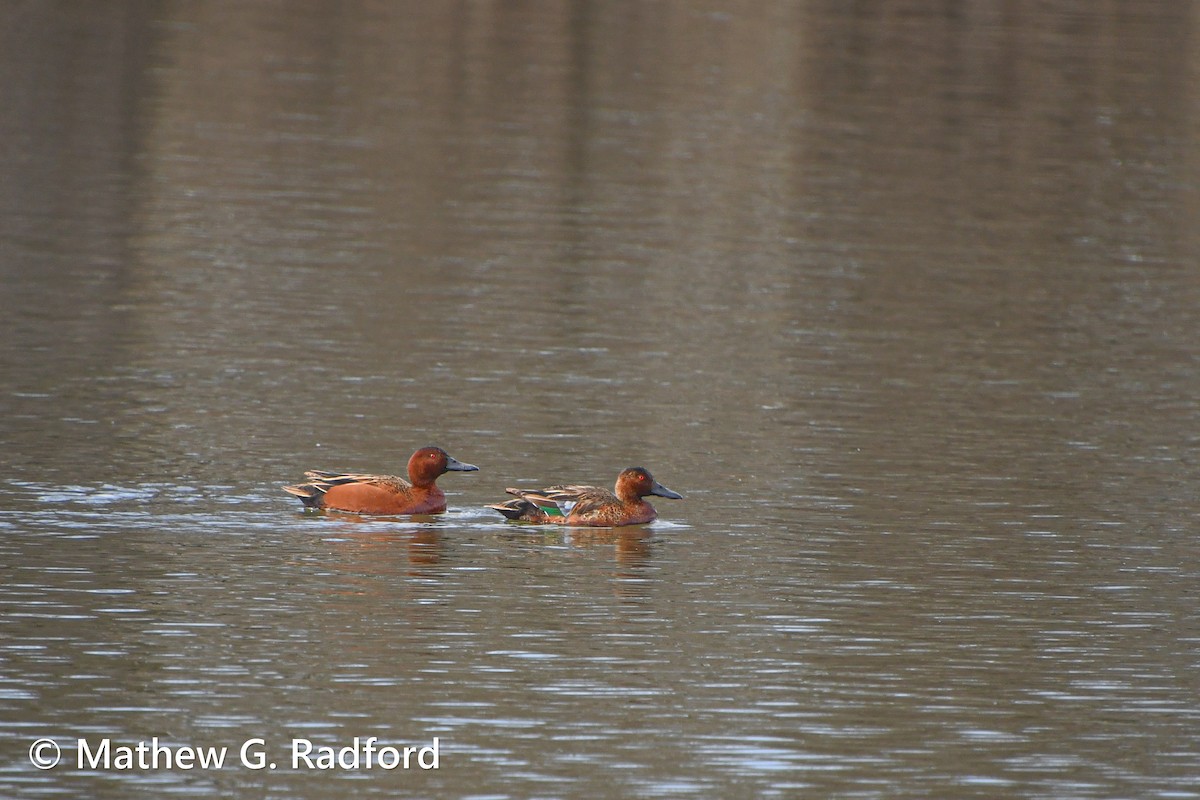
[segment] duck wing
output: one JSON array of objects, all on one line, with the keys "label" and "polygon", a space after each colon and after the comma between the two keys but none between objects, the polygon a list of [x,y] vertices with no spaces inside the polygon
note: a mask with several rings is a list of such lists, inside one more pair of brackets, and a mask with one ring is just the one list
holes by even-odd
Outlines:
[{"label": "duck wing", "polygon": [[411,488],[411,484],[401,477],[388,475],[359,474],[312,470],[305,473],[310,485],[317,487],[323,492],[334,486],[350,484],[364,484],[376,486],[382,488],[403,491]]},{"label": "duck wing", "polygon": [[505,489],[509,494],[513,494],[531,502],[549,514],[566,517],[574,513],[584,513],[619,501],[614,493],[604,488],[584,485],[558,485],[539,490]]}]

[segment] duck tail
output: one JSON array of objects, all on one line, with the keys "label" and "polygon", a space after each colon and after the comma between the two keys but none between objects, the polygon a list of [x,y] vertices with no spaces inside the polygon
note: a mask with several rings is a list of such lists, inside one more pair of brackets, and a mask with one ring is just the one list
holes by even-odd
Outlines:
[{"label": "duck tail", "polygon": [[324,495],[329,486],[313,483],[308,484],[303,484],[287,486],[282,487],[284,491],[300,499],[305,508],[321,508]]},{"label": "duck tail", "polygon": [[551,521],[548,514],[534,503],[524,498],[518,498],[507,502],[489,505],[487,507],[497,511],[509,520],[513,521],[542,524]]},{"label": "duck tail", "polygon": [[522,507],[531,505],[518,500],[508,502],[488,505],[486,507],[497,511],[509,520],[519,520],[526,509]]}]

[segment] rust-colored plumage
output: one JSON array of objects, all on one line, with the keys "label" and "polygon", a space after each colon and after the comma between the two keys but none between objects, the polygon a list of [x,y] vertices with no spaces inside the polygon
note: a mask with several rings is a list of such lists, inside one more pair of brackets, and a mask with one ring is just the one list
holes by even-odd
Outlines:
[{"label": "rust-colored plumage", "polygon": [[556,523],[577,526],[611,527],[648,523],[657,518],[657,513],[653,506],[642,498],[652,495],[681,500],[681,495],[659,484],[644,467],[629,467],[619,474],[613,491],[598,487],[582,485],[558,485],[539,490],[511,488],[505,490],[517,499],[487,506],[511,520],[536,524]]},{"label": "rust-colored plumage", "polygon": [[326,509],[374,515],[430,514],[446,511],[445,495],[436,484],[436,478],[448,471],[477,471],[478,467],[458,461],[439,447],[430,446],[417,450],[409,460],[407,470],[409,480],[389,475],[352,474],[313,470],[305,473],[306,483],[282,487],[285,491],[299,498],[306,508]]}]

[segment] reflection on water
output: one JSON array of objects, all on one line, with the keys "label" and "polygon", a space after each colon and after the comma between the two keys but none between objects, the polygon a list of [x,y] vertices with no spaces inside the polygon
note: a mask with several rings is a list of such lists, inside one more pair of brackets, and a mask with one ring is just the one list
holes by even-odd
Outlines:
[{"label": "reflection on water", "polygon": [[[1189,4],[931,9],[921,4],[388,4],[327,8],[202,2],[132,6],[119,13],[22,3],[0,9],[4,118],[0,125],[0,376],[0,794],[43,797],[274,796],[388,796],[890,796],[1198,797],[1196,458],[1200,390],[1192,22]],[[434,442],[482,468],[471,485],[446,484],[450,513],[413,519],[301,513],[279,487],[308,467],[396,474],[413,448]],[[506,525],[487,509],[511,485],[607,481],[640,463],[685,495],[647,528],[583,531]],[[60,740],[70,763],[77,737],[231,746],[261,736],[280,770],[35,771],[26,751],[42,735]],[[309,773],[286,768],[291,737],[342,747],[356,736],[442,749],[438,771]]]}]

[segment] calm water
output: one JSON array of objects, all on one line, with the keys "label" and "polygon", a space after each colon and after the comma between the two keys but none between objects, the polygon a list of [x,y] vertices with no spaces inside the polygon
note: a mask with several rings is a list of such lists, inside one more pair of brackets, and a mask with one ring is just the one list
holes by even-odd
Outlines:
[{"label": "calm water", "polygon": [[[270,3],[4,4],[0,23],[0,797],[887,797],[1200,798],[1200,279],[1197,18],[1190,2],[1016,4],[844,3]],[[392,472],[429,441],[482,469],[443,478],[452,511],[439,518],[365,520],[305,514],[279,488],[310,468]],[[662,519],[645,528],[584,532],[512,527],[484,507],[510,485],[565,481],[605,483],[639,463],[687,499],[656,501]],[[228,747],[222,769],[78,769],[76,741],[130,747],[154,737],[171,746]],[[438,748],[438,769],[292,769],[291,740],[339,748],[374,735],[382,745]],[[63,764],[39,772],[27,754],[41,736],[61,743]],[[248,768],[237,751],[255,737],[277,770]]]}]

